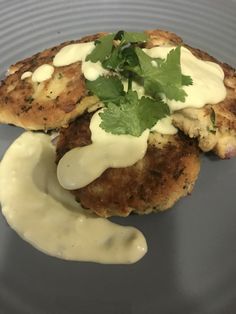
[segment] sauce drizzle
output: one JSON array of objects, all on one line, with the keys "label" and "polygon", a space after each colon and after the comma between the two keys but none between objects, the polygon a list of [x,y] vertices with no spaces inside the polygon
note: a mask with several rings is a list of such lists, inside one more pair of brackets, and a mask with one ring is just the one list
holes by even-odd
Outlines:
[{"label": "sauce drizzle", "polygon": [[57,181],[55,159],[55,150],[48,135],[38,133],[24,132],[8,149],[0,165],[0,199],[3,213],[9,224],[22,238],[43,252],[67,260],[89,261],[103,263],[119,264],[134,263],[143,257],[147,250],[146,240],[141,232],[135,228],[120,226],[109,221],[91,214],[82,208],[74,199],[73,195],[61,187]]}]

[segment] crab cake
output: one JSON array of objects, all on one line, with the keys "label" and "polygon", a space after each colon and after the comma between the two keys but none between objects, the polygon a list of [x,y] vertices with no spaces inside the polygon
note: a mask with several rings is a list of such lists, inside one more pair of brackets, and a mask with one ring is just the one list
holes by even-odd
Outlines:
[{"label": "crab cake", "polygon": [[[144,158],[140,160],[132,166],[121,168],[109,168],[98,178],[83,188],[71,191],[84,208],[88,208],[100,216],[104,217],[115,216],[126,216],[133,212],[140,214],[147,214],[153,211],[162,211],[172,207],[175,202],[180,198],[190,193],[197,178],[200,169],[199,152],[196,144],[194,140],[188,138],[182,134],[170,135],[162,135],[155,132],[150,134],[148,144],[148,148]],[[69,127],[61,130],[57,144],[57,163],[61,159],[66,152],[76,147],[81,147],[91,144],[91,133],[89,127],[91,114],[84,114],[75,121],[71,123]]]},{"label": "crab cake", "polygon": [[45,64],[52,65],[54,57],[60,49],[67,45],[74,43],[83,43],[96,40],[101,34],[89,36],[77,41],[66,42],[58,46],[44,51],[17,63],[10,67],[7,78],[1,83],[0,90],[0,122],[17,125],[26,129],[35,130],[46,130],[66,126],[74,119],[88,108],[98,102],[97,97],[86,97],[87,93],[85,85],[85,80],[81,68],[81,62],[76,62],[67,66],[55,67],[51,78],[42,82],[33,82],[31,77],[21,78],[24,73],[32,73],[39,67]]},{"label": "crab cake", "polygon": [[[174,112],[173,117],[173,123],[187,135],[192,138],[197,138],[198,140],[199,146],[203,152],[214,151],[216,155],[223,159],[230,158],[236,156],[236,74],[234,69],[227,65],[219,63],[224,71],[225,75],[224,83],[226,87],[227,94],[225,99],[219,103],[212,105],[213,104],[208,104],[202,108],[198,109],[194,108],[187,108]],[[208,60],[216,62],[216,60],[204,53],[194,50],[193,53],[200,55],[203,60]]]},{"label": "crab cake", "polygon": [[204,61],[211,61],[220,65],[224,73],[224,84],[226,88],[226,98],[222,101],[216,104],[208,104],[199,109],[193,108],[188,108],[182,109],[173,113],[173,121],[175,125],[187,135],[192,138],[197,138],[200,147],[202,151],[207,152],[212,150],[221,158],[230,158],[236,155],[236,74],[235,69],[228,65],[219,61],[205,52],[195,48],[193,48],[183,43],[182,39],[175,34],[163,31],[156,30],[147,32],[149,36],[148,48],[161,45],[177,45],[181,44],[191,51],[195,57]]}]

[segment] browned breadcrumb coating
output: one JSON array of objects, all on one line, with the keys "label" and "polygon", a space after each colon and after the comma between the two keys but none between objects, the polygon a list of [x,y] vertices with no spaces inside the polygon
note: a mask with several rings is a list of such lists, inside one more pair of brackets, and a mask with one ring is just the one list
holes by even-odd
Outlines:
[{"label": "browned breadcrumb coating", "polygon": [[[145,157],[132,166],[123,168],[109,168],[98,178],[91,183],[84,187],[73,191],[72,192],[83,207],[93,210],[97,214],[102,217],[117,216],[126,216],[133,212],[140,214],[146,214],[152,211],[162,211],[171,207],[180,198],[191,192],[199,171],[200,166],[198,149],[194,140],[186,138],[183,134],[169,135],[163,135],[156,133],[152,133],[149,138],[148,148]],[[70,124],[68,128],[62,129],[57,144],[57,162],[68,151],[75,147],[82,147],[91,143],[91,133],[89,127],[90,119],[91,115],[85,114]]]}]

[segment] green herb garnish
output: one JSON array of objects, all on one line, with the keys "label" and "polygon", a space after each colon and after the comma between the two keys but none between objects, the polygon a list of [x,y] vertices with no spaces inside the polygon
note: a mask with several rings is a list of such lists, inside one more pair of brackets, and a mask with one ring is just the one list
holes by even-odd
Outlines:
[{"label": "green herb garnish", "polygon": [[105,104],[109,102],[118,103],[120,102],[120,98],[125,95],[124,89],[123,85],[121,81],[118,77],[104,77],[102,76],[100,77],[94,81],[86,81],[86,86],[88,90],[89,90],[99,98]]},{"label": "green herb garnish", "polygon": [[96,80],[91,82],[87,82],[87,87],[101,99],[106,106],[100,115],[102,119],[101,126],[105,131],[115,134],[129,134],[135,136],[140,136],[145,129],[152,128],[159,119],[161,119],[170,114],[168,106],[160,100],[155,100],[148,97],[143,97],[139,99],[136,91],[129,91],[125,94],[122,83],[118,78],[112,77],[108,78],[100,77]]},{"label": "green herb garnish", "polygon": [[[103,67],[113,72],[113,76],[101,77],[94,81],[86,81],[86,85],[89,91],[97,96],[105,105],[104,111],[100,114],[102,121],[100,126],[106,131],[115,134],[130,134],[134,136],[140,136],[145,129],[153,127],[158,120],[170,114],[169,107],[163,102],[163,98],[184,102],[187,95],[182,86],[192,84],[191,77],[183,75],[181,71],[180,59],[181,51],[180,46],[171,50],[168,54],[166,59],[152,58],[143,51],[141,47],[148,39],[145,33],[128,32],[120,31],[118,33],[105,36],[96,41],[96,47],[85,59],[94,62],[100,61]],[[145,93],[151,97],[143,97],[139,100],[137,92],[132,91],[132,82],[135,81],[144,86]],[[128,91],[125,93],[121,79],[128,79]]]},{"label": "green herb garnish", "polygon": [[116,34],[109,34],[109,35],[102,37],[98,40],[95,41],[96,46],[94,50],[87,56],[86,61],[91,60],[89,61],[95,62],[99,61],[102,62],[110,55],[113,47],[113,42],[115,35]]},{"label": "green herb garnish", "polygon": [[[136,48],[136,52],[139,59],[140,66],[142,71],[141,75],[144,79],[144,87],[146,92],[155,98],[159,98],[160,94],[164,94],[167,98],[171,100],[175,100],[184,102],[187,95],[183,89],[183,85],[188,85],[192,84],[192,80],[189,76],[185,76],[181,74],[180,57],[180,45],[176,48],[171,50],[168,54],[166,60],[155,60],[150,57],[138,47]],[[153,62],[156,62],[154,67]]]},{"label": "green herb garnish", "polygon": [[142,43],[147,41],[148,39],[148,35],[143,32],[124,32],[123,39],[126,43]]},{"label": "green herb garnish", "polygon": [[216,115],[214,110],[212,108],[211,110],[210,119],[212,124],[209,128],[209,125],[207,128],[208,131],[214,134],[215,134],[217,129],[216,122]]},{"label": "green herb garnish", "polygon": [[143,132],[145,130],[149,128],[150,129],[155,125],[157,120],[164,118],[165,116],[169,114],[169,109],[167,105],[160,100],[158,101],[144,96],[140,99],[139,99],[136,91],[128,91],[125,96],[120,99],[119,105],[110,102],[104,110],[100,115],[102,119],[101,126],[105,131],[110,132],[114,134],[129,134],[135,136],[140,136]]}]

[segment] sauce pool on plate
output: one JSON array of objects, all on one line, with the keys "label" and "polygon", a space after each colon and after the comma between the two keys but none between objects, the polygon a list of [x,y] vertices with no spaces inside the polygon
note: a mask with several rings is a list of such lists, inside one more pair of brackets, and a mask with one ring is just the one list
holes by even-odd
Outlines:
[{"label": "sauce pool on plate", "polygon": [[53,256],[68,260],[87,261],[115,264],[127,264],[136,262],[144,256],[147,251],[146,241],[142,233],[135,228],[117,225],[104,218],[100,218],[83,209],[74,199],[73,195],[61,187],[57,179],[55,160],[55,150],[48,135],[39,133],[25,132],[10,146],[0,164],[0,199],[3,214],[11,227],[25,240],[41,251]]}]

